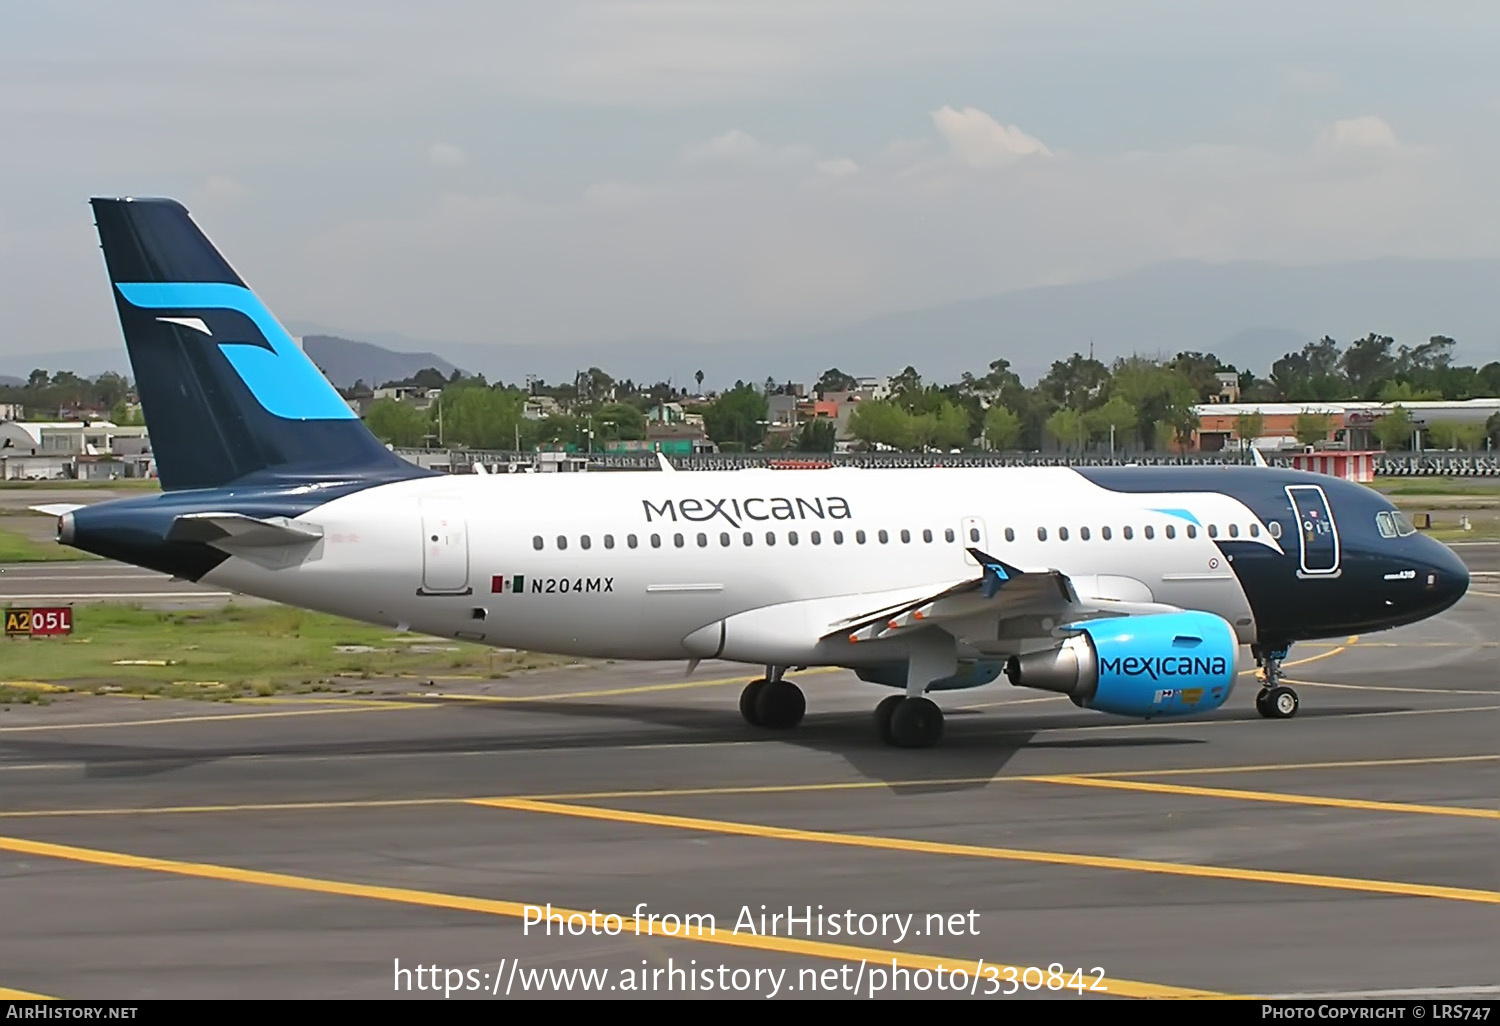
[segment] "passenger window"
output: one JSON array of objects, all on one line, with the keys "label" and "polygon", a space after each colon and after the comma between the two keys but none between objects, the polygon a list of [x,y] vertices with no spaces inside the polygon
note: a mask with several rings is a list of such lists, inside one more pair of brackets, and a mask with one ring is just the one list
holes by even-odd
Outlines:
[{"label": "passenger window", "polygon": [[950,543],[954,542],[956,540],[956,536],[954,530],[950,528],[945,530],[945,540]]},{"label": "passenger window", "polygon": [[[1175,525],[1166,525],[1164,529],[1164,534],[1167,539],[1175,539],[1176,535]],[[1148,532],[1151,530],[1148,527]]]},{"label": "passenger window", "polygon": [[933,532],[929,529],[924,529],[923,534],[923,541],[930,544],[933,540]]},{"label": "passenger window", "polygon": [[567,540],[565,536],[558,536],[557,541],[557,548],[564,551],[567,547]]},{"label": "passenger window", "polygon": [[1007,527],[1004,532],[1004,537],[1007,542],[1013,542],[1015,539],[1015,534],[1013,528]]},{"label": "passenger window", "polygon": [[1230,524],[1228,527],[1228,533],[1231,538],[1239,538],[1239,528],[1237,524]]},{"label": "passenger window", "polygon": [[1133,527],[1129,526],[1122,527],[1123,538],[1126,540],[1133,540]]},{"label": "passenger window", "polygon": [[1037,537],[1039,541],[1047,541],[1047,532],[1045,527],[1037,527]]},{"label": "passenger window", "polygon": [[580,547],[585,550],[590,549],[591,545],[590,536],[586,535],[580,536]]},{"label": "passenger window", "polygon": [[855,532],[855,539],[857,543],[862,545],[866,543],[866,534],[862,529]]},{"label": "passenger window", "polygon": [[1186,528],[1187,537],[1191,539],[1197,537],[1197,530],[1195,525],[1189,524]]},{"label": "passenger window", "polygon": [[902,543],[909,543],[911,540],[911,535],[909,530],[903,529],[900,533]]},{"label": "passenger window", "polygon": [[971,527],[969,531],[969,537],[971,542],[976,543],[980,541],[979,529]]},{"label": "passenger window", "polygon": [[743,544],[747,547],[751,547],[753,544],[753,533],[746,531],[743,535]]},{"label": "passenger window", "polygon": [[1090,540],[1090,528],[1086,527],[1081,527],[1079,533],[1080,539],[1085,541]]},{"label": "passenger window", "polygon": [[1060,527],[1058,533],[1058,539],[1061,541],[1067,541],[1069,538],[1069,533],[1067,527]]},{"label": "passenger window", "polygon": [[1101,536],[1103,540],[1111,540],[1111,528],[1107,526],[1101,527]]},{"label": "passenger window", "polygon": [[626,539],[628,547],[632,549],[637,548],[638,542],[637,536],[633,534],[629,534]]},{"label": "passenger window", "polygon": [[731,540],[730,535],[726,532],[720,534],[720,542],[722,547],[729,547],[731,544]]},{"label": "passenger window", "polygon": [[606,534],[603,539],[605,549],[614,549],[614,539],[612,534]]},{"label": "passenger window", "polygon": [[1273,539],[1279,539],[1282,533],[1279,521],[1271,521],[1267,526],[1268,532]]},{"label": "passenger window", "polygon": [[533,546],[535,550],[541,550],[544,545],[543,538],[540,536],[534,536],[533,541]]},{"label": "passenger window", "polygon": [[1209,538],[1218,538],[1218,530],[1216,524],[1210,524],[1207,529]]},{"label": "passenger window", "polygon": [[832,536],[834,544],[839,545],[843,544],[844,537],[842,531],[834,531]]},{"label": "passenger window", "polygon": [[767,531],[766,536],[766,544],[769,546],[775,546],[775,536],[774,532]]},{"label": "passenger window", "polygon": [[819,545],[821,542],[821,536],[819,531],[811,531],[809,538],[812,545]]},{"label": "passenger window", "polygon": [[699,533],[697,536],[697,543],[699,547],[706,547],[709,542],[705,533]]},{"label": "passenger window", "polygon": [[1252,538],[1260,537],[1260,529],[1258,523],[1251,523],[1249,526],[1249,533]]},{"label": "passenger window", "polygon": [[[1149,540],[1154,539],[1154,526],[1148,525],[1143,528],[1145,539]],[[1169,526],[1168,531],[1172,530]]]},{"label": "passenger window", "polygon": [[650,543],[653,548],[661,548],[661,538],[659,534],[652,534],[650,537]]},{"label": "passenger window", "polygon": [[684,536],[680,533],[676,533],[673,537],[675,547],[682,548],[685,544]]},{"label": "passenger window", "polygon": [[878,541],[882,544],[886,544],[889,540],[889,536],[887,530],[882,529],[877,533]]},{"label": "passenger window", "polygon": [[788,544],[793,545],[798,544],[798,534],[794,531],[789,531],[787,538]]}]

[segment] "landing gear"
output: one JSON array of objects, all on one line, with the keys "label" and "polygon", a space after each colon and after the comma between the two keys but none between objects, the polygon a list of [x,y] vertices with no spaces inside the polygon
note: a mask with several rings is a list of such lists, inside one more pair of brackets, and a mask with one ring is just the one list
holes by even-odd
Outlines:
[{"label": "landing gear", "polygon": [[905,695],[891,695],[880,702],[874,716],[877,734],[885,744],[905,748],[924,748],[934,746],[943,734],[944,717],[941,709],[923,694],[930,683],[950,677],[957,671],[955,644],[951,636],[935,632],[914,641],[909,657]]},{"label": "landing gear", "polygon": [[1280,719],[1293,717],[1299,709],[1299,698],[1294,690],[1284,685],[1263,690],[1255,697],[1256,710],[1265,718]]},{"label": "landing gear", "polygon": [[805,696],[795,684],[782,678],[785,667],[768,667],[768,677],[751,682],[742,691],[739,704],[742,716],[749,725],[773,729],[789,729],[801,722],[806,710]]},{"label": "landing gear", "polygon": [[1300,704],[1297,693],[1291,688],[1280,684],[1281,676],[1281,664],[1288,654],[1289,644],[1276,647],[1253,646],[1252,651],[1262,671],[1262,689],[1257,695],[1255,701],[1256,710],[1263,717],[1273,719],[1283,719],[1295,716]]}]

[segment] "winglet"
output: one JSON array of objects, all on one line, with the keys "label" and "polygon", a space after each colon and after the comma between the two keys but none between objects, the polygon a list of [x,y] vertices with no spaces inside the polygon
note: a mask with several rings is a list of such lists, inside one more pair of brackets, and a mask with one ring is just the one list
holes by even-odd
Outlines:
[{"label": "winglet", "polygon": [[661,470],[668,472],[675,472],[675,468],[663,453],[658,449],[655,454]]},{"label": "winglet", "polygon": [[1268,468],[1268,465],[1258,448],[1252,445],[1251,452],[1254,465],[1261,468]]},{"label": "winglet", "polygon": [[984,580],[982,592],[986,599],[992,598],[1012,578],[1022,576],[1024,572],[976,548],[971,547],[966,550],[984,569]]}]

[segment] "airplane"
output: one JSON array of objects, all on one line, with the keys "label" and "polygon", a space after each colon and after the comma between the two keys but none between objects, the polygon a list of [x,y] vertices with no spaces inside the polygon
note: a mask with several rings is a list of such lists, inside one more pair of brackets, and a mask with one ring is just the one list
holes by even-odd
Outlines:
[{"label": "airplane", "polygon": [[1371,488],[1323,475],[1258,466],[675,470],[573,475],[443,474],[418,467],[380,443],[175,200],[95,197],[90,204],[157,463],[162,492],[79,507],[54,507],[60,544],[217,588],[388,627],[509,648],[625,660],[729,660],[765,669],[740,695],[740,715],[755,728],[787,731],[804,719],[806,696],[786,674],[811,667],[841,667],[892,692],[875,706],[876,736],[893,747],[927,748],[941,741],[944,714],[929,694],[996,682],[1067,696],[1076,707],[1142,721],[1211,713],[1230,699],[1247,649],[1261,671],[1255,709],[1269,720],[1295,716],[1301,700],[1281,679],[1291,644],[1372,632],[1425,620],[1457,603],[1470,583],[1465,565]]}]

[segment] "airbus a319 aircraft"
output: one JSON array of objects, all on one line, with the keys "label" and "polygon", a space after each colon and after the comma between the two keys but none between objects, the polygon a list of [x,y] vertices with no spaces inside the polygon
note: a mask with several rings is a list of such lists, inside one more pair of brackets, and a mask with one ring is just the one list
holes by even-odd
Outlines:
[{"label": "airbus a319 aircraft", "polygon": [[1255,708],[1271,720],[1295,715],[1299,697],[1280,680],[1290,644],[1419,622],[1455,604],[1469,585],[1465,565],[1370,488],[1320,475],[1261,467],[824,469],[540,475],[447,475],[424,470],[397,456],[373,436],[178,204],[166,199],[93,199],[96,226],[157,462],[162,493],[81,507],[53,507],[62,544],[215,587],[376,624],[497,646],[604,659],[737,661],[766,668],[739,699],[744,720],[768,730],[795,727],[807,703],[787,671],[834,665],[894,691],[875,707],[875,729],[887,744],[918,749],[940,741],[944,716],[927,693],[983,686],[1005,676],[1011,685],[1064,694],[1078,707],[1141,720],[1212,712],[1231,698],[1244,647],[1263,670]]}]

